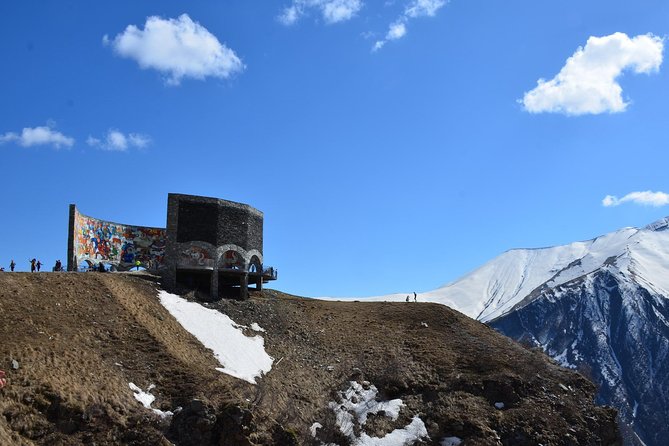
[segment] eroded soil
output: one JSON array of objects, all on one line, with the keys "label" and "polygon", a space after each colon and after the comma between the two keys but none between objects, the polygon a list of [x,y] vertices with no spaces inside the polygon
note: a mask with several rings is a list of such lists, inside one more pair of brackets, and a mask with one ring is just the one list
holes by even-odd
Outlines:
[{"label": "eroded soil", "polygon": [[[223,300],[203,305],[220,310],[242,325],[260,324],[267,352],[275,359],[273,369],[254,386],[214,370],[219,366],[210,352],[180,326],[159,303],[156,283],[129,274],[71,273],[0,273],[0,369],[7,371],[7,386],[0,391],[0,445],[76,445],[80,444],[187,445],[316,444],[335,442],[343,446],[351,441],[339,432],[328,404],[353,380],[373,383],[384,399],[401,398],[405,405],[394,423],[382,415],[371,417],[364,430],[377,438],[408,423],[417,414],[425,423],[430,439],[418,444],[438,444],[443,437],[458,436],[464,445],[618,445],[614,411],[593,406],[594,386],[578,374],[560,368],[538,352],[527,350],[483,325],[441,305],[421,303],[326,302],[290,296],[271,290],[253,293],[248,301]],[[153,383],[154,407],[165,411],[183,408],[174,418],[161,418],[135,400],[129,386],[130,381],[145,390]],[[316,440],[308,430],[316,421],[323,425]],[[503,410],[494,406],[502,401]]]}]

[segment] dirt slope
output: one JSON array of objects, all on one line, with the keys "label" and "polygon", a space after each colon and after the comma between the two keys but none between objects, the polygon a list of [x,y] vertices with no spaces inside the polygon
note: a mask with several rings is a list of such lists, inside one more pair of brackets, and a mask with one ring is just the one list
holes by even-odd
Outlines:
[{"label": "dirt slope", "polygon": [[[155,283],[131,275],[88,273],[0,273],[0,369],[7,371],[8,385],[0,391],[0,445],[154,444],[205,445],[295,444],[350,443],[335,426],[333,411],[327,407],[352,380],[374,384],[384,399],[401,398],[405,405],[395,423],[382,415],[370,417],[365,430],[377,437],[409,423],[415,414],[424,421],[431,439],[418,444],[437,444],[445,437],[458,436],[464,445],[618,445],[614,411],[593,406],[594,387],[579,375],[557,367],[539,353],[526,350],[485,326],[440,305],[417,303],[326,302],[294,297],[270,290],[255,294],[247,302],[224,300],[204,305],[224,312],[239,324],[263,326],[267,352],[276,359],[272,370],[255,386],[216,371],[217,364],[210,352],[180,326],[159,303]],[[141,406],[133,397],[130,381],[145,389],[154,384],[155,408],[167,410],[183,407],[169,422]],[[316,441],[308,430],[316,421],[323,425]],[[501,411],[493,405],[498,402],[506,404]]]}]

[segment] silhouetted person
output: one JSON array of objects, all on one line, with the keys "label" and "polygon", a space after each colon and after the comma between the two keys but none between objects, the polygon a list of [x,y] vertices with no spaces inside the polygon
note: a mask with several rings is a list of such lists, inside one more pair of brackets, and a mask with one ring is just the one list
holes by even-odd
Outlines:
[{"label": "silhouetted person", "polygon": [[31,261],[30,259],[31,269],[31,273],[36,271],[36,260],[34,257]]},{"label": "silhouetted person", "polygon": [[414,296],[414,302],[417,302],[417,296],[416,292],[413,292]]},{"label": "silhouetted person", "polygon": [[13,259],[12,259],[10,263],[10,269],[13,273],[16,265]]},{"label": "silhouetted person", "polygon": [[406,298],[406,302],[409,302],[410,300],[409,295],[407,295]]},{"label": "silhouetted person", "polygon": [[38,260],[36,264],[37,271],[39,272],[41,268],[42,264],[41,261]]}]

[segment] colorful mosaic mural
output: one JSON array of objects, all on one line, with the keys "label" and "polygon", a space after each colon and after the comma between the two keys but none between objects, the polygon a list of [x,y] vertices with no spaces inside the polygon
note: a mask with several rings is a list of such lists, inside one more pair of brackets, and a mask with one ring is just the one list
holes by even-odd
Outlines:
[{"label": "colorful mosaic mural", "polygon": [[102,262],[115,265],[120,269],[128,269],[134,266],[138,260],[142,266],[153,271],[163,267],[166,242],[166,229],[123,225],[85,216],[77,211],[75,215],[74,230],[74,254],[79,265],[83,260],[95,263]]}]

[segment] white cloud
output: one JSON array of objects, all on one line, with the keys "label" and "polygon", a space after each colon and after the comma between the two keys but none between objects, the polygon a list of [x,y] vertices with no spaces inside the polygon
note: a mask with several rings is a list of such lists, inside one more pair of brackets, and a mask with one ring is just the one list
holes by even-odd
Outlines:
[{"label": "white cloud", "polygon": [[429,16],[434,16],[438,10],[446,4],[446,0],[415,0],[410,3],[405,12],[406,16],[416,18],[414,17]]},{"label": "white cloud", "polygon": [[150,144],[151,140],[148,136],[134,133],[127,134],[115,129],[110,129],[104,139],[101,139],[89,136],[86,141],[89,146],[111,151],[126,151],[130,148],[143,148]]},{"label": "white cloud", "polygon": [[526,93],[520,102],[526,111],[533,113],[550,112],[572,115],[611,113],[624,111],[628,104],[622,98],[622,88],[616,81],[624,70],[631,70],[636,73],[650,73],[658,71],[663,59],[663,39],[651,34],[641,35],[631,38],[623,33],[618,32],[611,35],[602,37],[590,37],[584,47],[579,47],[556,76],[550,80],[539,79],[537,87]]},{"label": "white cloud", "polygon": [[353,18],[362,8],[363,4],[362,0],[292,0],[292,4],[284,9],[278,18],[281,23],[288,26],[295,23],[310,10],[316,10],[320,12],[324,21],[329,24],[332,24],[349,20]]},{"label": "white cloud", "polygon": [[186,13],[175,19],[165,19],[155,16],[148,17],[143,30],[131,25],[111,40],[105,35],[102,42],[111,45],[115,52],[121,56],[136,60],[142,69],[153,68],[166,75],[167,84],[178,85],[184,77],[202,80],[208,77],[227,78],[244,70],[244,66],[239,57],[199,23],[193,21]]},{"label": "white cloud", "polygon": [[348,20],[354,17],[357,12],[362,8],[362,4],[361,0],[328,0],[330,1],[325,1],[322,7],[322,14],[327,23],[335,23]]},{"label": "white cloud", "polygon": [[287,26],[289,26],[297,22],[301,15],[302,15],[302,11],[294,4],[294,5],[285,8],[281,15],[277,18],[280,22]]},{"label": "white cloud", "polygon": [[403,37],[407,32],[405,23],[399,22],[390,25],[388,32],[386,36],[386,40],[395,40]]},{"label": "white cloud", "polygon": [[144,148],[150,144],[151,140],[148,136],[139,134],[132,133],[128,135],[128,140],[130,145],[139,148]]},{"label": "white cloud", "polygon": [[40,126],[32,128],[23,128],[20,134],[13,132],[8,132],[0,136],[0,144],[11,142],[15,142],[21,146],[28,147],[43,145],[50,145],[56,148],[67,147],[71,147],[75,142],[74,138],[66,136],[60,132],[53,129],[51,124],[46,126]]},{"label": "white cloud", "polygon": [[384,39],[376,41],[371,49],[374,52],[384,47],[387,42],[400,39],[406,35],[407,31],[406,25],[410,20],[421,17],[433,17],[447,2],[447,0],[413,0],[406,5],[404,11],[396,21],[390,24]]},{"label": "white cloud", "polygon": [[627,202],[631,202],[637,204],[657,207],[664,206],[669,204],[669,194],[663,192],[643,191],[636,192],[632,192],[620,198],[608,194],[602,201],[603,206],[608,207],[617,206]]}]

